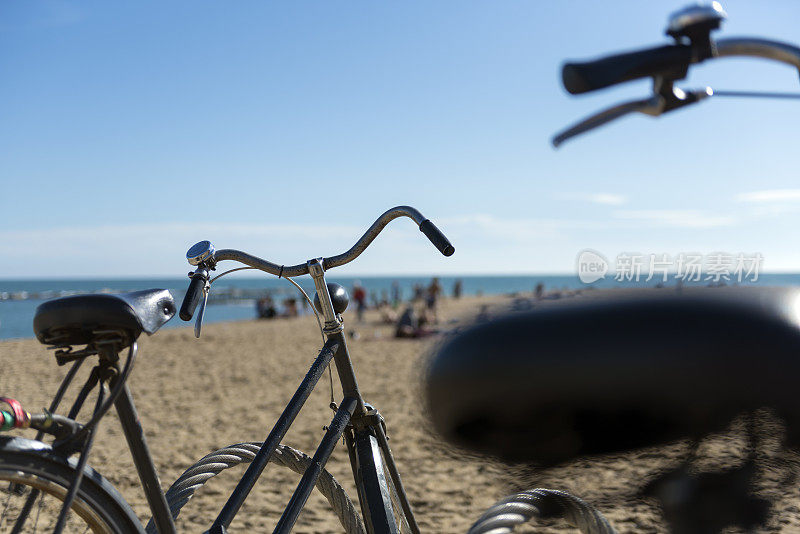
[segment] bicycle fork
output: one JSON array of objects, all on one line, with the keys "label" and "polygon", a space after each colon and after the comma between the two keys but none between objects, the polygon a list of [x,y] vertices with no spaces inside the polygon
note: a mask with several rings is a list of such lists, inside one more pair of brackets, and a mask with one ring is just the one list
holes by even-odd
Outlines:
[{"label": "bicycle fork", "polygon": [[[367,531],[373,534],[397,534],[401,521],[394,515],[388,483],[393,485],[401,511],[412,533],[416,534],[420,533],[392,455],[385,432],[383,419],[378,412],[370,407],[369,411],[359,419],[354,421],[345,434],[349,456],[359,494],[363,517]],[[390,478],[387,482],[384,468],[389,472]]]}]

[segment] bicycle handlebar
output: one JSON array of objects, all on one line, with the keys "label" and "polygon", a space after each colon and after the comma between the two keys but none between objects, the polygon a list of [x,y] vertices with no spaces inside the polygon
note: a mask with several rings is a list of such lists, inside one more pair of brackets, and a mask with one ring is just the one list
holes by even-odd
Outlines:
[{"label": "bicycle handlebar", "polygon": [[657,76],[668,76],[674,79],[684,78],[692,59],[692,48],[688,45],[668,45],[607,56],[602,58],[583,62],[568,62],[562,66],[562,82],[567,91],[572,94],[581,94],[636,79]]},{"label": "bicycle handlebar", "polygon": [[[322,265],[325,270],[344,265],[356,259],[372,242],[383,229],[394,219],[405,216],[411,218],[436,248],[445,256],[451,256],[456,250],[444,234],[429,220],[413,207],[407,206],[398,206],[385,211],[349,250],[339,255],[323,258]],[[282,266],[244,252],[232,249],[222,249],[214,252],[207,263],[210,267],[223,260],[232,260],[277,276],[287,278],[301,276],[309,273],[309,267],[307,263],[288,266]],[[194,274],[180,310],[180,317],[185,321],[190,320],[200,299],[202,285],[207,279],[207,272],[202,265]]]},{"label": "bicycle handlebar", "polygon": [[426,235],[430,241],[444,256],[449,257],[454,253],[455,249],[444,234],[436,227],[432,221],[426,219],[419,226],[420,231]]},{"label": "bicycle handlebar", "polygon": [[[566,62],[562,68],[562,81],[565,88],[570,94],[580,94],[641,78],[660,76],[674,80],[684,78],[690,65],[705,60],[694,55],[690,45],[676,44],[612,55],[594,60],[582,62]],[[734,56],[759,57],[778,61],[794,66],[800,70],[800,48],[787,43],[759,38],[724,38],[716,41],[712,57],[730,57]]]},{"label": "bicycle handlebar", "polygon": [[202,297],[206,281],[208,280],[207,270],[200,268],[193,274],[188,288],[183,300],[179,313],[180,318],[185,321],[190,321]]},{"label": "bicycle handlebar", "polygon": [[[381,215],[349,250],[339,255],[323,258],[322,265],[326,270],[332,268],[341,266],[354,260],[368,247],[381,231],[393,220],[399,217],[405,216],[414,220],[429,239],[446,257],[453,254],[454,248],[443,234],[415,208],[407,206],[399,206],[390,209]],[[215,252],[213,261],[233,260],[272,274],[283,277],[294,277],[308,274],[310,267],[305,263],[289,266],[280,266],[276,264],[237,250],[229,249],[223,249]]]},{"label": "bicycle handlebar", "polygon": [[788,43],[760,38],[742,37],[734,37],[716,40],[716,57],[723,57],[737,56],[742,57],[758,57],[778,61],[793,66],[798,69],[800,77],[800,48]]},{"label": "bicycle handlebar", "polygon": [[[634,112],[655,116],[696,103],[716,94],[710,87],[698,90],[682,90],[674,87],[673,81],[685,77],[690,64],[717,57],[757,57],[778,61],[794,67],[800,72],[800,48],[784,42],[758,38],[738,37],[721,39],[709,44],[710,56],[697,52],[690,46],[681,44],[666,46],[610,56],[596,60],[581,63],[573,62],[564,64],[562,71],[563,86],[572,94],[580,94],[643,77],[652,76],[654,80],[653,94],[648,98],[625,102],[593,114],[554,136],[551,141],[556,148],[567,140]],[[719,96],[787,96],[784,94],[749,94],[742,92],[720,91]]]}]

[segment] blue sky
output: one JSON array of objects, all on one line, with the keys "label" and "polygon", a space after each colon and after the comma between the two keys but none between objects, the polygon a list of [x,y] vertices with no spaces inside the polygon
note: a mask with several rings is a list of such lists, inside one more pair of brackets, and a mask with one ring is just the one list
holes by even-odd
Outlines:
[{"label": "blue sky", "polygon": [[[622,100],[647,96],[650,81],[639,81],[578,98],[567,95],[559,83],[561,62],[665,42],[666,16],[686,2],[449,2],[105,2],[51,1],[0,3],[0,183],[0,278],[54,277],[183,276],[185,250],[198,239],[211,239],[218,248],[239,248],[286,265],[346,250],[381,211],[398,204],[414,205],[446,231],[458,250],[452,258],[442,258],[408,220],[397,221],[345,274],[490,273],[571,273],[578,251],[588,247],[605,253],[760,252],[767,271],[800,271],[796,229],[800,223],[800,186],[795,156],[800,106],[791,101],[717,99],[658,119],[630,117],[553,150],[548,142],[553,133],[588,113]],[[684,87],[798,91],[798,73],[785,65],[727,59],[694,68]],[[799,43],[800,3],[725,1],[729,18],[719,36],[762,36]]]}]

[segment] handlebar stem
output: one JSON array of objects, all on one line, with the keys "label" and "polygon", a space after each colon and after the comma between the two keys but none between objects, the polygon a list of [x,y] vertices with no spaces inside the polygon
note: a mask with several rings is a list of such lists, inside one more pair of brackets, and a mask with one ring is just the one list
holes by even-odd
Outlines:
[{"label": "handlebar stem", "polygon": [[322,257],[307,261],[309,272],[314,282],[317,294],[318,295],[325,321],[323,332],[328,336],[341,332],[343,328],[342,322],[339,318],[334,310],[329,291],[325,279]]}]

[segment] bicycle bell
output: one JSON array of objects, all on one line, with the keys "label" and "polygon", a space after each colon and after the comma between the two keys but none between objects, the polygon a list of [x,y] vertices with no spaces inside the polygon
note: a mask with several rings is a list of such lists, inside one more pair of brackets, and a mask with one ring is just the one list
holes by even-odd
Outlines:
[{"label": "bicycle bell", "polygon": [[198,265],[212,258],[215,252],[214,248],[210,241],[204,240],[195,244],[188,250],[186,255],[188,262],[192,265]]},{"label": "bicycle bell", "polygon": [[697,45],[699,40],[707,40],[711,31],[719,28],[722,21],[726,19],[727,15],[719,2],[714,1],[706,5],[693,5],[678,11],[670,15],[667,28],[665,33],[680,42],[683,37],[689,38],[693,45]]}]

